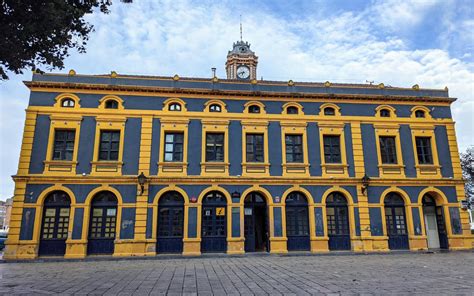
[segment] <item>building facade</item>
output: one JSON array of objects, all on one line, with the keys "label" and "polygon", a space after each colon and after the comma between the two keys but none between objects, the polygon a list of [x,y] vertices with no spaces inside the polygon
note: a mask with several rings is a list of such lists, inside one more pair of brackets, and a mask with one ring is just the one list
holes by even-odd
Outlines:
[{"label": "building facade", "polygon": [[109,254],[115,256],[152,256],[163,253],[200,254],[206,252],[224,252],[235,254],[258,251],[280,253],[302,250],[321,253],[336,250],[351,250],[355,252],[386,251],[397,249],[421,250],[442,248],[455,250],[473,248],[468,213],[460,208],[460,201],[465,198],[461,169],[450,105],[455,99],[449,97],[447,89],[398,88],[379,85],[283,82],[256,80],[257,57],[246,42],[238,41],[227,56],[227,79],[135,76],[121,75],[78,75],[72,70],[67,74],[33,74],[32,81],[25,82],[31,91],[24,131],[18,173],[13,177],[16,185],[5,259],[27,259],[54,255],[77,259],[96,254]]}]

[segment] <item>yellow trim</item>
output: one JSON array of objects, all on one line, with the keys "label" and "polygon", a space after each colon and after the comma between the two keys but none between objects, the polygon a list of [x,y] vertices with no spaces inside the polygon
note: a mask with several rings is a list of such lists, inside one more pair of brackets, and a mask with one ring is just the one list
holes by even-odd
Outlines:
[{"label": "yellow trim", "polygon": [[[72,176],[76,175],[76,169],[78,153],[82,116],[72,115],[67,116],[51,115],[49,120],[51,120],[49,133],[46,159],[44,162],[45,166],[43,174],[46,175],[54,175],[59,176],[72,175]],[[57,130],[75,130],[74,148],[72,160],[53,160],[53,155],[55,134]]]},{"label": "yellow trim", "polygon": [[[412,141],[415,161],[415,165],[417,173],[417,178],[441,178],[441,175],[437,148],[435,135],[434,130],[434,125],[419,124],[421,125],[410,125],[412,137]],[[416,143],[416,137],[426,137],[430,138],[430,143],[432,156],[433,160],[433,164],[420,164],[419,162]]]},{"label": "yellow trim", "polygon": [[[160,146],[158,168],[158,175],[173,176],[187,176],[187,172],[188,134],[188,128],[189,120],[175,117],[173,118],[162,118],[160,124],[161,124],[160,139]],[[183,158],[181,162],[164,162],[165,144],[165,134],[169,132],[178,132],[183,133]],[[171,112],[176,112],[174,111],[168,111]]]},{"label": "yellow trim", "polygon": [[[319,111],[319,116],[328,117],[339,117],[341,116],[340,107],[337,105],[333,103],[324,103],[319,107],[320,113]],[[330,107],[334,109],[335,110],[335,114],[333,115],[325,115],[324,113],[324,109],[328,107]]]},{"label": "yellow trim", "polygon": [[[283,177],[310,177],[309,168],[308,152],[307,135],[307,123],[300,123],[292,121],[281,121],[280,124],[281,128],[282,166],[283,171],[282,174]],[[302,137],[303,158],[303,162],[297,163],[288,163],[286,156],[286,135],[301,135]]]},{"label": "yellow trim", "polygon": [[[99,100],[99,104],[98,108],[104,110],[106,110],[110,112],[117,112],[117,110],[124,110],[124,106],[123,105],[124,101],[120,97],[113,95],[106,95]],[[116,109],[110,109],[106,108],[106,102],[109,100],[113,100],[117,101],[118,105],[118,108]]]},{"label": "yellow trim", "polygon": [[[411,118],[418,121],[423,121],[432,119],[431,112],[432,111],[428,108],[424,106],[416,106],[410,109],[411,113],[410,119]],[[425,112],[425,117],[419,118],[416,117],[415,112],[419,110],[421,110]]]},{"label": "yellow trim", "polygon": [[[162,111],[166,113],[170,112],[173,113],[187,112],[187,109],[186,104],[182,99],[178,98],[169,98],[163,102],[163,107]],[[169,110],[169,106],[174,103],[177,103],[181,106],[181,110],[177,111],[179,110],[173,111]]]},{"label": "yellow trim", "polygon": [[[228,137],[229,135],[228,130],[229,120],[201,120],[202,126],[201,151],[201,176],[213,176],[211,175],[228,176],[229,174],[229,141]],[[206,159],[206,153],[207,143],[206,139],[207,133],[215,133],[224,134],[224,161],[220,162],[214,161],[216,162],[208,161]]]},{"label": "yellow trim", "polygon": [[[385,104],[386,105],[379,105],[379,106],[375,108],[375,117],[379,118],[382,120],[390,120],[396,118],[397,118],[396,111],[397,110],[393,107]],[[382,117],[380,113],[381,109],[382,110],[385,109],[389,110],[390,114],[390,116],[388,117]]]},{"label": "yellow trim", "polygon": [[[71,93],[62,93],[56,97],[55,100],[55,104],[52,106],[55,108],[60,108],[62,112],[65,112],[65,109],[78,109],[81,107],[80,104],[80,99],[78,96]],[[69,98],[73,100],[74,102],[74,106],[72,107],[62,107],[62,103],[63,99],[67,99],[65,98]]]},{"label": "yellow trim", "polygon": [[[96,119],[96,131],[95,135],[93,160],[91,163],[92,166],[91,175],[106,176],[118,176],[122,175],[123,157],[124,144],[125,132],[125,123],[127,119],[121,116],[97,116]],[[118,161],[109,161],[99,160],[100,137],[102,131],[120,131],[120,141],[119,146]]]},{"label": "yellow trim", "polygon": [[[214,99],[210,100],[209,100],[204,104],[204,108],[203,112],[212,114],[227,113],[227,110],[226,105],[223,101]],[[210,106],[212,106],[213,105],[219,105],[221,108],[221,112],[214,112],[210,111]]]},{"label": "yellow trim", "polygon": [[[268,122],[264,121],[259,121],[243,120],[242,122],[241,120],[242,130],[242,176],[269,177],[269,169],[270,165],[269,160],[268,125]],[[247,134],[262,134],[264,143],[264,162],[248,162],[246,157],[247,151],[246,138]]]},{"label": "yellow trim", "polygon": [[[289,103],[285,103],[282,107],[282,114],[290,116],[295,116],[304,115],[304,113],[303,109],[304,109],[302,105],[296,102],[287,102]],[[288,114],[287,112],[287,108],[289,107],[293,107],[297,108],[298,112],[297,114]]]},{"label": "yellow trim", "polygon": [[[374,124],[376,138],[376,142],[379,172],[380,177],[390,177],[405,178],[405,168],[403,160],[401,144],[400,140],[399,125],[397,124]],[[395,138],[395,147],[396,151],[397,163],[393,164],[382,164],[380,141],[380,137],[387,137],[387,136]]]},{"label": "yellow trim", "polygon": [[[348,177],[348,168],[346,152],[345,133],[344,131],[345,127],[345,123],[318,123],[319,131],[320,151],[321,157],[322,177],[326,178],[329,177]],[[324,136],[339,136],[340,142],[341,163],[326,163],[325,159],[324,146]]]},{"label": "yellow trim", "polygon": [[[262,114],[266,114],[265,105],[262,103],[258,101],[249,101],[245,103],[244,106],[243,114],[247,114],[251,116],[261,116]],[[249,107],[253,105],[256,105],[260,107],[260,113],[250,113],[249,111]]]}]

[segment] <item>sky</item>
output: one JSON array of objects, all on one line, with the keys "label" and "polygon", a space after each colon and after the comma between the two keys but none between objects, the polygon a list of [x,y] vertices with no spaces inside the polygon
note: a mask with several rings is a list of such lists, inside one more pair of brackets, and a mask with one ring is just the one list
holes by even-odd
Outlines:
[{"label": "sky", "polygon": [[[91,34],[86,54],[74,52],[65,60],[65,69],[51,71],[65,73],[73,68],[78,74],[104,74],[115,71],[121,74],[131,74],[191,77],[211,77],[211,67],[217,67],[217,77],[225,77],[225,63],[227,52],[239,38],[240,14],[242,17],[243,39],[251,43],[251,48],[259,56],[258,77],[266,80],[365,83],[369,81],[393,86],[410,87],[416,83],[425,88],[449,88],[449,95],[458,99],[452,106],[460,152],[474,144],[474,14],[472,0],[387,0],[383,1],[373,0],[251,1],[134,0],[134,4],[124,4],[115,0],[108,15],[97,13],[86,16],[87,21],[94,25],[95,31]],[[10,177],[17,171],[25,113],[30,93],[21,81],[31,80],[31,72],[26,70],[24,75],[10,74],[10,80],[0,82],[0,200],[12,197],[14,184]]]}]

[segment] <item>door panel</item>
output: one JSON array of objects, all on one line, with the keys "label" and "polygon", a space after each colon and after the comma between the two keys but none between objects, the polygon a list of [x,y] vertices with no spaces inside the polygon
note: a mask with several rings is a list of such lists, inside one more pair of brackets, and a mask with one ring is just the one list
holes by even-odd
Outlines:
[{"label": "door panel", "polygon": [[88,248],[88,254],[113,254],[114,250],[114,242],[116,234],[116,222],[117,208],[114,206],[110,207],[104,206],[99,207],[92,207],[91,211],[91,215],[89,231]]},{"label": "door panel", "polygon": [[226,206],[203,206],[202,215],[202,219],[201,252],[226,252],[227,248],[227,235],[226,210]]},{"label": "door panel", "polygon": [[181,253],[183,250],[183,246],[184,206],[160,206],[158,209],[158,223],[157,246],[157,253]]},{"label": "door panel", "polygon": [[425,214],[425,226],[428,242],[428,248],[435,249],[440,248],[440,244],[437,225],[436,216],[433,208],[433,212]]},{"label": "door panel", "polygon": [[43,215],[42,228],[39,249],[39,256],[62,256],[65,254],[66,246],[66,241],[68,233],[70,208],[68,207],[45,207]]},{"label": "door panel", "polygon": [[292,206],[286,205],[286,219],[287,245],[288,251],[305,250],[310,250],[309,223],[308,210],[308,206]]},{"label": "door panel", "polygon": [[389,240],[389,248],[393,250],[402,249],[408,249],[409,247],[408,236],[406,227],[406,223],[405,210],[404,206],[385,206],[386,227]]},{"label": "door panel", "polygon": [[329,250],[350,250],[351,248],[349,227],[348,210],[347,206],[341,206],[329,206],[326,208],[327,222],[329,242],[328,241]]}]

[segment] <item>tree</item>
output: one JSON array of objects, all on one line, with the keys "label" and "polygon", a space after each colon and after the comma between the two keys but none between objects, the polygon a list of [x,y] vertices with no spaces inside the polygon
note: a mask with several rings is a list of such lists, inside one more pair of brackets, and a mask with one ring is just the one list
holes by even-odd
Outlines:
[{"label": "tree", "polygon": [[463,177],[466,181],[465,186],[465,190],[466,198],[469,200],[474,200],[474,146],[470,146],[472,147],[468,147],[465,153],[461,153],[460,158],[461,156],[461,165],[463,176]]},{"label": "tree", "polygon": [[[62,69],[64,65],[63,61],[69,54],[69,50],[73,48],[83,54],[86,50],[86,45],[93,26],[84,20],[84,15],[96,12],[109,13],[109,6],[113,4],[111,0],[1,0],[0,5],[0,79],[8,79],[7,70],[20,75],[25,69],[40,70],[37,66],[45,66],[50,70],[56,68]],[[121,0],[121,2],[129,3],[133,0]]]}]

